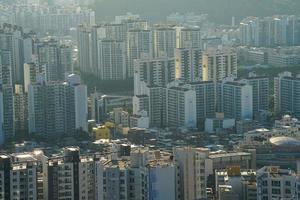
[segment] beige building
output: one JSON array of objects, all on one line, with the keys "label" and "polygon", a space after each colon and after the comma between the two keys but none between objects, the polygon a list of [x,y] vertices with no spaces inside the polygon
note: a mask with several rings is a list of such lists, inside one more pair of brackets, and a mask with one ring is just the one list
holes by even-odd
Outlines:
[{"label": "beige building", "polygon": [[212,48],[203,52],[202,63],[202,69],[203,81],[213,81],[215,82],[220,81],[225,78],[230,76],[237,77],[237,53],[235,49],[233,48]]}]

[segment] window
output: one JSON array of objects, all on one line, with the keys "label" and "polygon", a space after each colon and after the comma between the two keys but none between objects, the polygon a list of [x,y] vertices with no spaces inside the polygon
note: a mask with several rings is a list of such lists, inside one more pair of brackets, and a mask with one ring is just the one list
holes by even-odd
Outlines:
[{"label": "window", "polygon": [[268,194],[268,189],[267,188],[263,188],[262,193],[264,194]]},{"label": "window", "polygon": [[280,189],[272,189],[272,194],[280,194],[280,192],[281,194]]},{"label": "window", "polygon": [[277,187],[275,186],[279,187],[280,185],[280,181],[274,181],[276,180],[272,181],[272,186],[274,186]]},{"label": "window", "polygon": [[263,186],[267,186],[268,184],[266,180],[265,179],[262,183]]}]

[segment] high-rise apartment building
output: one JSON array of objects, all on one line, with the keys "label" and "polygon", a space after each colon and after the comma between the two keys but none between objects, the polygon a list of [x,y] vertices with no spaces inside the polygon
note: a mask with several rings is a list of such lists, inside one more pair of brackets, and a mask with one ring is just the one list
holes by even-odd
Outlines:
[{"label": "high-rise apartment building", "polygon": [[140,95],[145,94],[144,90],[144,86],[153,86],[166,87],[167,84],[175,80],[175,66],[174,59],[172,58],[161,58],[159,59],[143,59],[135,60],[134,67],[134,94],[136,95]]},{"label": "high-rise apartment building", "polygon": [[122,80],[126,79],[126,51],[125,44],[123,41],[115,40],[109,40],[103,39],[105,40],[99,40],[98,43],[98,57],[99,71],[98,69],[99,76],[101,80]]},{"label": "high-rise apartment building", "polygon": [[277,115],[281,115],[285,113],[289,113],[298,118],[300,117],[300,96],[298,91],[300,90],[300,79],[298,76],[294,78],[290,72],[284,72],[275,77],[274,80],[274,93],[275,95],[274,100],[275,112]]},{"label": "high-rise apartment building", "polygon": [[72,56],[72,48],[71,46],[66,44],[62,44],[61,46],[60,44],[60,64],[62,69],[64,73],[73,73],[73,69]]},{"label": "high-rise apartment building", "polygon": [[196,99],[196,92],[192,89],[187,87],[179,86],[171,86],[167,88],[166,89],[166,112],[167,126],[169,127],[182,128],[196,128],[197,126]]},{"label": "high-rise apartment building", "polygon": [[254,46],[256,41],[258,37],[257,35],[258,23],[259,19],[256,17],[248,17],[244,19],[243,19],[240,24],[239,26],[240,30],[240,36],[241,44],[249,46]]},{"label": "high-rise apartment building", "polygon": [[176,74],[175,72],[176,79],[179,79],[185,82],[194,82],[201,81],[202,79],[202,50],[199,48],[176,48],[174,53],[175,61],[175,66]]},{"label": "high-rise apartment building", "polygon": [[14,106],[15,116],[14,114],[15,119],[14,120],[16,133],[24,136],[28,130],[28,107],[27,100],[28,100],[26,92],[25,94],[22,85],[15,85],[14,102]]},{"label": "high-rise apartment building", "polygon": [[185,84],[179,81],[174,81],[165,86],[149,85],[144,87],[143,94],[133,96],[133,113],[137,115],[141,111],[147,111],[150,121],[150,127],[162,127],[166,126],[176,128],[197,128],[203,129],[204,127],[205,118],[215,116],[215,85],[212,81],[208,82],[196,82],[188,84]]},{"label": "high-rise apartment building", "polygon": [[181,27],[177,29],[177,48],[200,48],[201,46],[201,33],[199,28],[183,28]]},{"label": "high-rise apartment building", "polygon": [[149,117],[150,128],[151,127],[164,127],[166,124],[166,91],[164,87],[157,86],[153,85],[154,86],[149,86],[145,87],[145,94],[141,95],[135,95],[133,98],[133,114],[137,115],[142,111],[146,111]]},{"label": "high-rise apartment building", "polygon": [[12,68],[11,51],[7,50],[1,50],[0,53],[0,122],[1,126],[0,131],[0,143],[5,143],[3,142],[7,139],[11,139],[13,138],[15,134],[14,114],[14,90],[12,80]]},{"label": "high-rise apartment building", "polygon": [[125,19],[121,20],[116,23],[110,23],[102,25],[104,32],[104,38],[109,39],[116,40],[120,40],[125,42],[127,39],[127,35],[128,31],[137,29],[146,30],[148,29],[148,23],[146,20],[138,19]]},{"label": "high-rise apartment building", "polygon": [[215,116],[216,106],[215,101],[216,103],[215,90],[215,84],[211,81],[206,81],[201,82],[194,82],[190,84],[192,89],[195,90],[196,94],[196,107],[197,123],[197,127],[201,130],[205,129],[204,128],[205,119],[207,118],[211,118]]},{"label": "high-rise apartment building", "polygon": [[32,54],[33,46],[32,38],[28,35],[24,34],[21,32],[15,32],[13,36],[14,41],[13,46],[14,64],[13,75],[14,75],[13,79],[14,83],[21,84],[25,83],[24,82],[23,72],[24,74],[23,67],[24,63],[30,62]]},{"label": "high-rise apartment building", "polygon": [[14,117],[15,113],[14,108],[14,97],[13,88],[11,85],[5,84],[0,84],[0,122],[1,126],[0,133],[0,143],[2,143],[6,140],[8,139],[12,139],[15,135],[15,126]]},{"label": "high-rise apartment building", "polygon": [[[100,60],[98,58],[99,54],[98,47],[98,41],[104,39],[105,39],[105,29],[100,25],[93,25],[95,26],[87,27],[86,28],[87,30],[90,30],[90,34],[89,31],[88,31],[85,33],[81,33],[81,37],[85,37],[83,36],[89,37],[85,39],[91,42],[88,44],[80,44],[81,48],[82,47],[90,45],[89,48],[90,57],[85,58],[88,59],[89,59],[90,65],[94,73],[98,76],[100,75],[99,72],[99,62]],[[80,56],[86,56],[88,55],[83,53],[85,52],[81,52]],[[82,31],[84,31],[83,27],[82,29],[81,27]]]},{"label": "high-rise apartment building", "polygon": [[24,90],[27,94],[28,90],[28,86],[35,83],[39,80],[46,80],[46,65],[41,65],[34,63],[30,62],[32,63],[25,63],[24,66]]},{"label": "high-rise apartment building", "polygon": [[26,28],[35,32],[43,35],[49,33],[56,36],[64,36],[70,34],[70,29],[75,27],[81,24],[86,24],[91,25],[95,24],[95,12],[82,6],[79,10],[77,5],[68,4],[68,6],[59,6],[53,5],[54,0],[50,0],[47,2],[53,2],[46,7],[43,5],[35,5],[29,2],[28,0],[26,4],[16,4],[9,14],[8,14],[11,19],[12,23],[22,27],[26,27]]},{"label": "high-rise apartment building", "polygon": [[231,48],[223,48],[219,49],[214,48],[206,50],[204,53],[203,51],[202,64],[202,69],[203,81],[213,81],[215,82],[220,81],[225,78],[231,76],[237,77],[237,53],[235,49]]},{"label": "high-rise apartment building", "polygon": [[72,74],[68,76],[67,82],[40,82],[30,85],[28,91],[28,104],[29,126],[29,133],[33,133],[47,137],[58,137],[64,135],[74,135],[78,131],[87,131],[87,90],[86,86],[80,83],[80,76]]},{"label": "high-rise apartment building", "polygon": [[[120,17],[116,23],[109,23],[90,26],[91,25],[80,25],[77,30],[78,54],[80,70],[86,73],[92,73],[102,80],[113,80],[131,78],[133,77],[133,60],[141,57],[146,53],[152,54],[152,42],[151,31],[148,31],[148,21],[137,18],[132,18]],[[118,74],[122,70],[122,75],[117,75],[120,77],[113,78],[103,74],[103,69],[108,65],[112,65],[111,67],[107,67],[113,75],[117,69]],[[104,67],[102,60],[106,59],[107,63],[111,53],[111,63],[115,60],[119,60],[118,62],[122,61],[123,67],[118,66],[114,66],[115,64],[110,64],[104,63]],[[140,30],[140,34],[134,34],[135,30]],[[124,58],[126,62],[123,62]],[[125,78],[124,77],[123,73],[125,74]]]},{"label": "high-rise apartment building", "polygon": [[[77,34],[78,52],[79,68],[82,72],[87,73],[94,73],[98,71],[96,69],[95,71],[95,66],[93,65],[92,64],[92,54],[95,54],[97,52],[92,51],[92,43],[93,45],[94,47],[96,41],[94,41],[92,42],[92,37],[90,27],[83,25],[81,25],[77,27]],[[98,55],[94,55],[93,58],[96,59]]]},{"label": "high-rise apartment building", "polygon": [[220,112],[224,112],[224,117],[227,118],[232,118],[238,120],[248,119],[252,119],[253,117],[253,88],[251,85],[237,81],[227,80],[226,79],[221,82],[218,83],[218,93],[217,91],[218,97],[217,102],[218,106],[217,110]]},{"label": "high-rise apartment building", "polygon": [[13,82],[19,84],[23,84],[24,80],[23,79],[23,67],[24,63],[32,61],[31,60],[33,45],[32,39],[30,36],[26,35],[19,31],[20,32],[14,32],[13,37],[13,62],[14,66],[13,71]]},{"label": "high-rise apartment building", "polygon": [[298,36],[300,29],[300,20],[299,16],[289,15],[291,16],[285,15],[276,15],[278,16],[266,17],[262,18],[254,17],[248,17],[242,20],[239,27],[240,31],[240,39],[242,45],[262,47],[289,46],[295,46],[299,45],[300,40]]},{"label": "high-rise apartment building", "polygon": [[[51,40],[46,40],[38,43],[34,45],[36,45],[36,54],[38,58],[38,63],[40,66],[45,65],[46,69],[46,77],[47,81],[55,81],[64,80],[65,76],[65,72],[68,70],[69,72],[69,68],[72,62],[71,48],[68,46],[64,45],[60,45],[59,42],[54,40],[55,39],[49,39]],[[67,67],[67,69],[64,68]]]},{"label": "high-rise apartment building", "polygon": [[134,60],[139,59],[152,58],[153,43],[152,42],[152,32],[149,30],[135,29],[133,30],[129,30],[127,34],[127,76],[129,77],[133,77],[134,73]]},{"label": "high-rise apartment building", "polygon": [[176,29],[168,27],[155,27],[153,31],[153,43],[154,51],[153,51],[155,59],[156,58],[167,57],[172,58],[174,55],[174,50],[176,47]]},{"label": "high-rise apartment building", "polygon": [[[166,92],[165,88],[157,86],[150,86],[148,87],[147,88],[147,97],[149,98],[148,102],[149,102],[148,110],[146,110],[147,108],[143,109],[141,110],[145,110],[148,112],[150,120],[150,127],[164,127],[166,124]],[[145,105],[145,101],[146,103],[147,101],[143,95],[139,98],[143,104],[141,105]]]},{"label": "high-rise apartment building", "polygon": [[260,111],[265,110],[265,111],[269,109],[269,78],[265,76],[258,76],[254,73],[249,73],[249,75],[245,80],[245,82],[252,86],[253,94],[253,114],[257,113]]},{"label": "high-rise apartment building", "polygon": [[32,39],[29,35],[24,33],[21,27],[14,26],[10,24],[4,24],[2,28],[0,28],[0,49],[3,50],[9,51],[10,53],[11,66],[12,66],[11,70],[12,76],[12,83],[21,84],[23,84],[23,64],[31,61],[32,52],[33,48]]}]

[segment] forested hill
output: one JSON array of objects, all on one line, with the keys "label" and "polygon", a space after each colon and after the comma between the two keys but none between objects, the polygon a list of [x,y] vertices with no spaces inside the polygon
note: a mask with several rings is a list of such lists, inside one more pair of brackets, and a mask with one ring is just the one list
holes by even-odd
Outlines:
[{"label": "forested hill", "polygon": [[124,14],[127,12],[137,13],[144,17],[148,17],[153,20],[163,20],[168,15],[174,12],[178,12],[182,13],[186,12],[205,13],[209,14],[210,19],[219,23],[230,23],[231,17],[235,16],[238,20],[246,16],[267,16],[275,14],[300,14],[300,0],[96,0],[96,5],[92,7],[96,9],[97,20],[111,18],[116,15]]}]

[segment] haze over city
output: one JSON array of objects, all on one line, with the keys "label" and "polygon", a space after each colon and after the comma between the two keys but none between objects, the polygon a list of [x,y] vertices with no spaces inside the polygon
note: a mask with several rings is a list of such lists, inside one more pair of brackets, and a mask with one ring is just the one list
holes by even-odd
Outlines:
[{"label": "haze over city", "polygon": [[104,0],[0,0],[0,200],[186,200],[300,200],[300,2],[296,0]]}]

